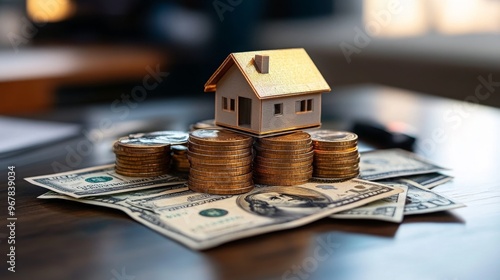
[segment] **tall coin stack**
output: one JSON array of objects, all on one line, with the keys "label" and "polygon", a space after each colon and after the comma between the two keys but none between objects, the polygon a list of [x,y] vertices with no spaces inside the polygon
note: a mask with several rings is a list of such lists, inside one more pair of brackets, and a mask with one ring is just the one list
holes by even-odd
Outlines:
[{"label": "tall coin stack", "polygon": [[190,133],[188,144],[188,157],[190,166],[188,181],[188,185],[191,190],[198,192],[213,194],[238,194],[247,192],[253,189],[252,170],[252,150],[253,138],[248,136],[221,129],[200,129]]},{"label": "tall coin stack", "polygon": [[316,130],[308,133],[310,133],[314,148],[314,168],[313,177],[324,178],[338,179],[339,181],[346,180],[358,177],[359,173],[359,164],[360,158],[357,146],[357,135],[350,132],[326,130]]},{"label": "tall coin stack", "polygon": [[178,144],[184,144],[187,142],[188,134],[184,132],[170,131],[159,131],[159,132],[132,134],[126,137],[122,137],[115,142],[113,146],[113,150],[116,156],[115,169],[118,174],[133,177],[150,177],[163,175],[167,173],[169,169],[171,157],[170,152],[171,145]]},{"label": "tall coin stack", "polygon": [[304,132],[294,132],[289,134],[258,139],[254,146],[256,153],[253,166],[254,176],[254,182],[259,184],[288,186],[306,183],[312,177],[313,169],[312,165],[313,159],[313,149],[310,135]]}]

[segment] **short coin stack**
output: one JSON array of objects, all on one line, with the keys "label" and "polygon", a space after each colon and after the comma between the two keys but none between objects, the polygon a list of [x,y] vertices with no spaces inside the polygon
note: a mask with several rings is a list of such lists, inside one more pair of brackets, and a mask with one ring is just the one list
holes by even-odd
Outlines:
[{"label": "short coin stack", "polygon": [[133,177],[150,177],[163,175],[167,173],[169,169],[171,156],[170,155],[170,147],[174,144],[184,144],[187,142],[188,134],[183,132],[169,131],[159,131],[150,133],[132,134],[126,137],[122,137],[115,142],[113,146],[113,150],[116,156],[115,169],[118,174]]},{"label": "short coin stack", "polygon": [[313,169],[312,165],[313,159],[313,149],[310,135],[304,132],[294,132],[289,134],[258,139],[254,147],[256,152],[253,165],[254,175],[254,182],[259,184],[288,186],[306,183],[312,176]]},{"label": "short coin stack", "polygon": [[313,177],[337,179],[340,181],[358,177],[359,173],[359,162],[360,158],[357,146],[357,135],[350,132],[326,130],[319,130],[310,132],[314,148],[314,168]]},{"label": "short coin stack", "polygon": [[252,160],[252,150],[253,138],[248,136],[221,129],[200,129],[190,133],[188,144],[188,157],[191,168],[189,172],[188,185],[191,190],[198,192],[213,194],[238,194],[247,192],[253,189],[252,170],[251,166]]},{"label": "short coin stack", "polygon": [[171,145],[172,155],[172,163],[171,165],[173,170],[180,172],[189,172],[190,165],[187,156],[187,152],[188,148],[186,146],[180,145],[173,145],[172,147]]}]

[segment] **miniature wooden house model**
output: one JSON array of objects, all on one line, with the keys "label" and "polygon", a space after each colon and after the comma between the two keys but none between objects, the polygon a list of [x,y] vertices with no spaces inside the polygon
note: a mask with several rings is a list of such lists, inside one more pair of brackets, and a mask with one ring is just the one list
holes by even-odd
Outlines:
[{"label": "miniature wooden house model", "polygon": [[304,49],[284,49],[235,53],[230,54],[205,84],[205,92],[216,92],[215,109],[215,120],[217,125],[261,136],[294,130],[321,126],[321,94],[331,90],[328,85]]}]

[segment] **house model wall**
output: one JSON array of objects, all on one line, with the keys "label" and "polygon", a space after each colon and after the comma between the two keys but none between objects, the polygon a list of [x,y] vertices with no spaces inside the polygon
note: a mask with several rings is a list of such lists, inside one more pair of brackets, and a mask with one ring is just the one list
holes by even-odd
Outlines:
[{"label": "house model wall", "polygon": [[304,49],[285,49],[281,50],[273,50],[233,53],[228,56],[205,85],[205,92],[215,92],[215,120],[217,125],[234,129],[261,136],[305,128],[317,127],[321,125],[321,94],[330,91],[330,88]]}]

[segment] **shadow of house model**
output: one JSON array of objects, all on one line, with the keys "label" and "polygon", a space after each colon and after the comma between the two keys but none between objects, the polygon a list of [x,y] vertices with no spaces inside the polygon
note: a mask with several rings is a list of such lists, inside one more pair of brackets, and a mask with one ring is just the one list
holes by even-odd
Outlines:
[{"label": "shadow of house model", "polygon": [[217,125],[231,129],[263,137],[295,130],[321,126],[321,94],[331,90],[319,71],[304,49],[283,49],[281,50],[272,50],[232,53],[227,57],[206,83],[204,88],[205,92],[215,92],[215,121]]}]

